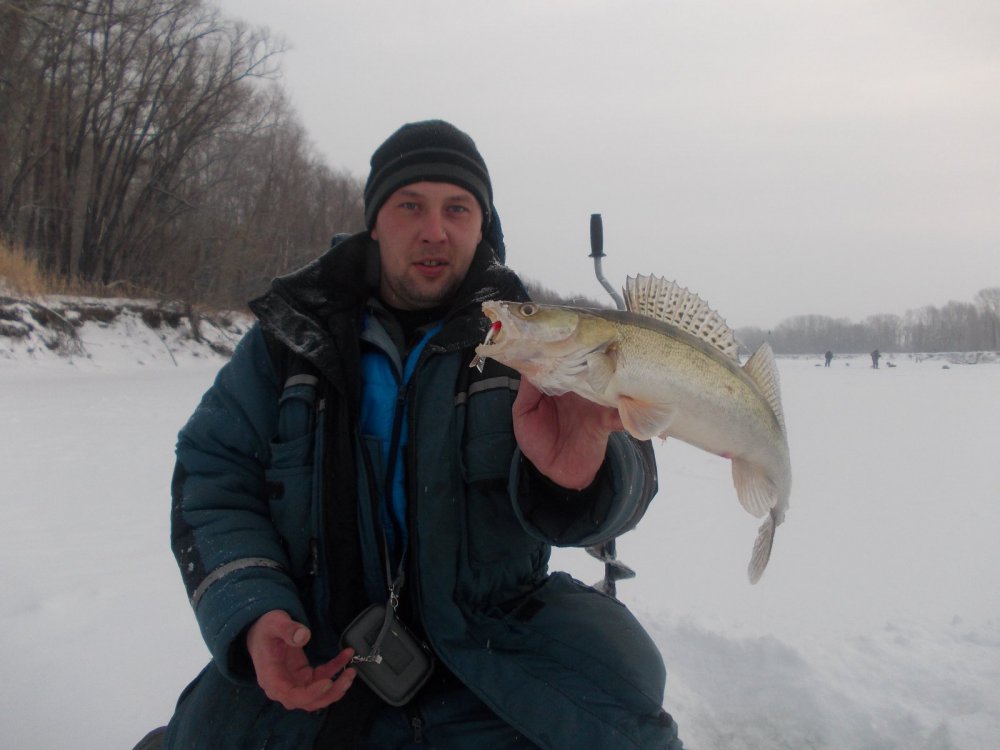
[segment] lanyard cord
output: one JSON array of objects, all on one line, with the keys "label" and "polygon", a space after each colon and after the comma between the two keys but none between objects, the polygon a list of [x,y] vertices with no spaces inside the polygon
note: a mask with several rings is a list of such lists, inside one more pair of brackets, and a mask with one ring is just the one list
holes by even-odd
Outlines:
[{"label": "lanyard cord", "polygon": [[383,528],[382,533],[387,578],[389,582],[389,599],[384,608],[385,612],[382,624],[367,656],[360,656],[356,654],[351,658],[351,663],[367,663],[372,662],[378,664],[382,663],[381,645],[391,626],[399,601],[399,593],[405,581],[403,561],[405,557],[405,545],[402,559],[399,565],[396,578],[392,579],[391,568],[391,563],[388,552],[388,542]]},{"label": "lanyard cord", "polygon": [[[403,420],[406,410],[410,379],[415,369],[417,361],[426,343],[442,327],[440,322],[426,332],[418,344],[407,356],[398,391],[390,440],[389,459],[384,482],[383,499],[388,511],[389,522],[392,523],[392,503],[396,469],[398,464]],[[384,525],[377,520],[380,531],[389,596],[382,625],[368,655],[352,657],[352,663],[374,662],[381,663],[382,659],[380,651],[381,645],[391,626],[399,601],[400,592],[405,582],[404,568],[408,550],[408,536],[404,531],[402,535],[402,547],[395,577],[393,576],[389,542]]]}]

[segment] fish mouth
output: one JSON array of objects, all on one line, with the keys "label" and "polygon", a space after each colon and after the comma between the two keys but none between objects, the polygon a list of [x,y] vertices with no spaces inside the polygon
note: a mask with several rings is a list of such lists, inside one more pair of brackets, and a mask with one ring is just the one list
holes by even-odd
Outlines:
[{"label": "fish mouth", "polygon": [[506,328],[513,326],[509,315],[505,315],[506,311],[506,305],[499,304],[495,306],[488,304],[483,306],[483,311],[490,323],[487,333],[484,340],[479,346],[485,347],[494,346],[501,342],[504,337]]},{"label": "fish mouth", "polygon": [[490,322],[483,340],[475,349],[475,355],[469,366],[475,368],[482,374],[487,357],[492,357],[488,350],[495,349],[505,324],[501,321],[505,306],[501,305],[496,310],[490,302],[483,305],[483,313]]}]

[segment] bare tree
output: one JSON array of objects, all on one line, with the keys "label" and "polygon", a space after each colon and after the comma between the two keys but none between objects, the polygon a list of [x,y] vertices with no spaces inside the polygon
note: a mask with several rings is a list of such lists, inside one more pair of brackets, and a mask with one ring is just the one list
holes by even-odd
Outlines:
[{"label": "bare tree", "polygon": [[861,344],[860,350],[864,351],[871,347],[886,351],[900,351],[902,347],[902,320],[899,316],[890,314],[879,314],[868,317],[864,322],[862,328],[864,332],[862,340],[854,343]]},{"label": "bare tree", "polygon": [[255,95],[248,81],[272,74],[277,51],[265,32],[221,22],[218,11],[199,0],[80,0],[76,2],[25,2],[4,4],[5,15],[20,17],[11,66],[29,74],[13,87],[14,125],[24,135],[21,143],[6,147],[16,155],[2,218],[5,229],[30,247],[42,248],[44,265],[65,275],[108,282],[142,255],[142,248],[163,224],[194,207],[186,190],[188,157],[201,143],[225,131],[247,126],[246,105]]},{"label": "bare tree", "polygon": [[986,335],[986,342],[983,348],[988,348],[994,350],[1000,350],[1000,287],[991,287],[980,290],[975,297],[975,301],[982,313]]},{"label": "bare tree", "polygon": [[265,32],[227,21],[202,0],[17,0],[0,4],[0,107],[0,232],[33,252],[45,269],[66,277],[106,283],[122,280],[193,299],[238,302],[259,291],[270,278],[308,260],[327,247],[331,233],[362,228],[361,181],[322,163],[272,77],[281,48]]},{"label": "bare tree", "polygon": [[168,288],[227,304],[239,304],[261,291],[272,278],[307,262],[326,249],[333,232],[360,230],[363,226],[360,180],[327,167],[319,158],[278,91],[274,93],[260,114],[262,125],[252,132],[214,140],[198,153],[201,190],[197,215],[184,215],[166,241],[170,244],[169,263],[150,263],[149,268]]},{"label": "bare tree", "polygon": [[904,317],[890,314],[871,315],[861,323],[815,315],[798,316],[784,320],[772,331],[750,328],[737,330],[737,338],[750,352],[764,341],[769,341],[776,352],[788,354],[818,354],[828,349],[837,352],[866,352],[876,347],[884,352],[921,351],[972,351],[994,348],[998,317],[994,311],[1000,306],[1000,289],[982,291],[977,298],[978,305],[953,301],[941,308],[930,306],[908,311]]}]

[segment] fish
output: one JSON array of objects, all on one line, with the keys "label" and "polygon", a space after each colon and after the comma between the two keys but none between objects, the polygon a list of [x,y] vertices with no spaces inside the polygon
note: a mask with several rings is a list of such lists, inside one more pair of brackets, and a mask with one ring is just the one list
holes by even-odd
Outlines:
[{"label": "fish", "polygon": [[672,281],[653,275],[628,276],[623,293],[625,311],[497,300],[483,302],[482,310],[491,323],[485,340],[477,348],[471,365],[480,367],[489,358],[513,368],[548,396],[573,392],[596,403],[616,408],[626,431],[639,440],[671,437],[732,461],[732,478],[740,505],[754,516],[762,519],[747,568],[750,583],[758,583],[770,559],[776,527],[784,521],[791,491],[791,464],[777,367],[771,347],[765,342],[741,365],[734,333],[719,314],[694,293]]}]

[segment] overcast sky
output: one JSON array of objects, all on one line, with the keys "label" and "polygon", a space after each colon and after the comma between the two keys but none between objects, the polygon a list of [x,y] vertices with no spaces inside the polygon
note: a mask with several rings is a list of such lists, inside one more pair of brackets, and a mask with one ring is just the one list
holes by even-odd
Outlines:
[{"label": "overcast sky", "polygon": [[371,152],[401,123],[439,116],[472,134],[488,163],[513,269],[556,290],[606,299],[588,260],[590,214],[604,215],[605,275],[618,287],[629,273],[665,275],[700,294],[734,326],[770,327],[793,315],[817,314],[861,320],[875,313],[896,313],[955,300],[969,303],[983,287],[1000,286],[1000,3],[995,0],[620,0],[223,0],[225,12],[282,37],[290,47],[282,60],[283,85],[318,150],[331,165],[366,177]]}]

